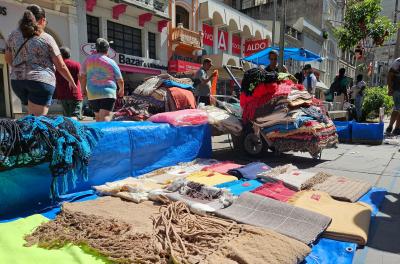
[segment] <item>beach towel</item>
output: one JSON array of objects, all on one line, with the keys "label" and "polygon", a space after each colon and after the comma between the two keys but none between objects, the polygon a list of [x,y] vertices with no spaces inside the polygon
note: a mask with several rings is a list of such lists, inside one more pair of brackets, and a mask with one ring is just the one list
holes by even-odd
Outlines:
[{"label": "beach towel", "polygon": [[255,194],[249,192],[245,192],[230,206],[224,209],[217,210],[215,214],[219,216],[231,219],[238,222],[262,227],[271,229],[277,232],[301,241],[306,244],[309,244],[315,241],[318,237],[327,227],[331,221],[331,218],[314,212],[293,206],[289,204],[278,201]]},{"label": "beach towel", "polygon": [[246,165],[236,169],[229,170],[227,174],[233,175],[239,178],[244,178],[252,180],[252,179],[256,179],[258,174],[268,171],[272,168],[270,167],[264,163],[260,162],[253,162]]},{"label": "beach towel", "polygon": [[164,186],[151,179],[145,178],[141,179],[130,177],[122,180],[111,182],[107,182],[106,184],[92,187],[97,191],[97,193],[104,196],[113,196],[118,197],[137,203],[139,203],[143,201],[148,200],[148,193],[153,190],[160,189]]},{"label": "beach towel", "polygon": [[201,110],[195,109],[188,109],[186,110],[182,110],[178,111],[161,113],[151,116],[148,120],[156,123],[166,123],[170,124],[174,126],[188,126],[206,124],[208,123],[208,117],[206,112]]},{"label": "beach towel", "polygon": [[89,254],[77,246],[71,245],[57,249],[48,250],[37,247],[24,247],[25,242],[24,236],[42,224],[48,222],[49,220],[43,216],[38,214],[19,219],[14,221],[0,224],[0,230],[1,234],[0,239],[0,263],[25,264],[70,264],[74,263],[97,264],[103,264],[108,263],[99,255]]},{"label": "beach towel", "polygon": [[212,186],[231,181],[237,180],[237,178],[233,176],[229,175],[226,175],[215,172],[205,171],[199,171],[201,172],[196,172],[192,173],[186,177],[187,180],[203,184],[207,186]]},{"label": "beach towel", "polygon": [[355,202],[368,192],[372,187],[370,183],[358,180],[351,179],[341,176],[337,176],[331,175],[333,176],[329,177],[323,182],[313,186],[312,189],[318,191],[326,192],[332,197],[338,200],[346,201],[351,202]]},{"label": "beach towel", "polygon": [[264,184],[256,189],[251,191],[253,193],[260,195],[277,200],[284,202],[285,202],[295,194],[296,192],[288,188],[284,185],[282,181],[271,181],[273,182],[268,182]]},{"label": "beach towel", "polygon": [[296,264],[301,262],[310,251],[309,247],[303,243],[277,233],[271,230],[256,227],[252,226],[242,225],[243,231],[241,235],[221,245],[220,249],[208,256],[205,262],[209,264]]},{"label": "beach towel", "polygon": [[352,264],[355,253],[357,248],[357,244],[348,242],[338,241],[330,239],[324,238],[320,238],[315,245],[312,246],[311,253],[307,256],[302,264]]},{"label": "beach towel", "polygon": [[202,170],[207,171],[212,171],[224,174],[227,174],[229,170],[239,168],[243,166],[229,161],[226,161],[224,162],[217,163],[209,166],[204,167]]},{"label": "beach towel", "polygon": [[384,200],[387,193],[387,190],[383,188],[373,187],[368,191],[370,192],[367,193],[358,200],[358,202],[362,202],[367,204],[371,206],[372,210],[371,218],[372,217],[374,217],[379,211],[379,209],[381,205]]},{"label": "beach towel", "polygon": [[371,212],[372,210],[369,205],[362,203],[351,203],[338,201],[333,199],[326,193],[318,191],[302,191],[293,196],[288,202],[289,203],[297,207],[312,211],[332,218],[332,222],[322,236],[338,240],[356,243],[360,245],[364,245],[367,243]]},{"label": "beach towel", "polygon": [[215,187],[228,189],[232,194],[238,196],[243,193],[246,192],[251,191],[259,187],[263,184],[261,181],[257,180],[236,180],[238,181],[227,182],[227,183],[216,185],[218,186]]},{"label": "beach towel", "polygon": [[296,190],[301,190],[308,189],[317,184],[325,181],[330,175],[323,173],[309,172],[296,169],[293,167],[288,167],[288,171],[283,173],[278,174],[272,173],[269,176],[267,171],[258,177],[266,176],[275,179],[283,181],[286,185]]}]

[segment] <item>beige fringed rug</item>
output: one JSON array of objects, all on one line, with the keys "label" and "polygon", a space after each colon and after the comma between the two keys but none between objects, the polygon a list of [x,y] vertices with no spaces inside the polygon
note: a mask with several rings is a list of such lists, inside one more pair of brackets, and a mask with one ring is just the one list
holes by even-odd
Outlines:
[{"label": "beige fringed rug", "polygon": [[114,263],[239,263],[300,263],[310,251],[306,245],[298,241],[265,229],[243,225],[239,225],[232,221],[210,216],[201,216],[192,214],[183,202],[169,202],[165,205],[161,206],[148,202],[137,204],[123,201],[119,198],[109,197],[102,197],[95,200],[76,203],[65,203],[62,211],[55,220],[41,225],[30,235],[26,236],[27,246],[36,244],[44,248],[59,248],[68,244],[83,245],[106,257]]}]

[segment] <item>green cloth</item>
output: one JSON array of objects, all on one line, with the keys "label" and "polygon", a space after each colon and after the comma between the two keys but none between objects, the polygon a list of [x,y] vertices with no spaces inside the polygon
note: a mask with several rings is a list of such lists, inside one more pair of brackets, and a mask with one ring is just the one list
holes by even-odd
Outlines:
[{"label": "green cloth", "polygon": [[30,233],[43,222],[50,221],[42,215],[37,214],[29,217],[6,223],[0,223],[0,263],[25,264],[73,264],[77,263],[88,264],[102,264],[107,263],[101,257],[86,253],[80,248],[76,246],[66,246],[61,249],[51,249],[51,250],[39,248],[37,246],[29,247],[22,246],[25,244],[24,236]]}]

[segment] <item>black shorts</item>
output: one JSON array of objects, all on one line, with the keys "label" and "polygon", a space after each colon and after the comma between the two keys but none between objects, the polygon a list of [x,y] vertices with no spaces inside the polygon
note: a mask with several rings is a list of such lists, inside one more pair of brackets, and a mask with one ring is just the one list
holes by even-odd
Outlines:
[{"label": "black shorts", "polygon": [[102,109],[108,111],[113,111],[116,99],[112,98],[102,98],[104,99],[89,100],[89,105],[93,112],[97,113]]}]

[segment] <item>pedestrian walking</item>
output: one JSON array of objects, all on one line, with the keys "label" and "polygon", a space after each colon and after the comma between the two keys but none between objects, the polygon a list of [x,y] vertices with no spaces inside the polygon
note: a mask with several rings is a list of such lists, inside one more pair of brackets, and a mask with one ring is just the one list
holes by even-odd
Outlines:
[{"label": "pedestrian walking", "polygon": [[305,77],[303,81],[303,85],[312,96],[315,96],[316,89],[317,83],[317,79],[310,64],[306,64],[304,67]]},{"label": "pedestrian walking", "polygon": [[63,60],[58,47],[53,37],[44,31],[47,21],[44,9],[37,5],[29,5],[24,13],[17,29],[11,33],[6,43],[5,61],[11,66],[10,76],[12,89],[23,104],[28,106],[28,114],[32,114],[36,116],[46,115],[51,104],[56,84],[55,69],[66,79],[71,90],[77,90],[75,82]]},{"label": "pedestrian walking", "polygon": [[348,96],[347,91],[349,86],[349,82],[348,79],[345,74],[346,72],[345,68],[341,68],[340,70],[339,68],[339,75],[335,77],[334,81],[331,85],[330,90],[331,95],[332,93],[334,103],[340,103],[342,106],[344,102],[348,102]]},{"label": "pedestrian walking", "polygon": [[207,58],[206,57],[203,61],[202,67],[196,72],[195,77],[195,91],[196,99],[197,103],[203,103],[206,105],[210,105],[210,100],[211,80],[216,76],[216,72],[213,72],[209,77],[207,72],[208,72],[213,65],[211,59]]},{"label": "pedestrian walking", "polygon": [[[389,125],[386,130],[387,133],[393,133],[393,135],[400,135],[400,57],[395,60],[391,66],[388,76],[388,92],[393,98],[394,103],[394,107],[391,116]],[[395,126],[395,127],[393,131],[393,126]]]},{"label": "pedestrian walking", "polygon": [[362,74],[358,74],[356,78],[356,83],[351,89],[351,96],[354,101],[355,108],[357,117],[357,121],[361,121],[362,117],[362,107],[364,96],[364,92],[366,88],[366,84],[364,80],[363,81],[363,76]]},{"label": "pedestrian walking", "polygon": [[117,96],[117,89],[118,91],[118,97],[124,97],[124,83],[121,72],[116,62],[109,58],[107,55],[109,49],[109,45],[108,41],[102,38],[98,38],[96,41],[96,49],[97,53],[87,57],[81,68],[80,77],[81,85],[83,92],[88,98],[90,107],[91,107],[95,114],[96,121],[110,121],[112,117],[112,114]]},{"label": "pedestrian walking", "polygon": [[83,98],[79,81],[80,63],[71,59],[70,58],[70,49],[67,47],[60,47],[60,51],[63,59],[75,82],[78,89],[71,89],[68,84],[68,81],[56,70],[56,85],[55,98],[61,101],[64,116],[76,118],[81,120],[82,114],[82,104]]}]

